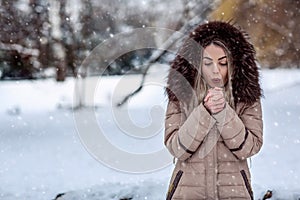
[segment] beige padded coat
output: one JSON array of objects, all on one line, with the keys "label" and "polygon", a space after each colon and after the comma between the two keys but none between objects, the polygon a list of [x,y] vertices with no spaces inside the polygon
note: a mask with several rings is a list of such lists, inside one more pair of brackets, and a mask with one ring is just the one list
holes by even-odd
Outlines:
[{"label": "beige padded coat", "polygon": [[251,106],[246,106],[242,104],[238,105],[235,112],[228,104],[223,111],[212,117],[202,104],[195,108],[187,118],[176,104],[170,102],[167,109],[165,125],[165,143],[168,149],[174,157],[178,159],[172,176],[168,194],[170,199],[188,199],[192,200],[209,199],[213,200],[220,199],[253,199],[253,195],[250,182],[251,180],[249,170],[247,164],[247,158],[257,153],[260,149],[262,145],[262,131],[263,127],[262,120],[261,106],[260,102],[255,103]]},{"label": "beige padded coat", "polygon": [[[183,199],[188,200],[218,200],[229,199],[234,200],[253,199],[253,194],[251,186],[251,179],[246,159],[259,152],[263,143],[263,130],[262,113],[260,100],[262,93],[259,82],[259,74],[255,59],[255,49],[248,41],[244,32],[228,23],[222,22],[210,22],[199,26],[188,35],[192,42],[187,40],[183,45],[171,65],[166,90],[169,101],[166,113],[165,126],[165,144],[170,153],[176,158],[176,164],[170,181],[170,185],[167,194],[167,200]],[[194,101],[193,86],[197,77],[197,71],[201,65],[199,62],[202,48],[208,45],[213,41],[221,41],[228,49],[231,63],[229,67],[231,77],[227,78],[231,84],[230,90],[234,100],[233,108],[227,102],[223,111],[215,115],[211,115],[201,103],[191,105],[189,102]],[[192,46],[195,44],[201,47]]]}]

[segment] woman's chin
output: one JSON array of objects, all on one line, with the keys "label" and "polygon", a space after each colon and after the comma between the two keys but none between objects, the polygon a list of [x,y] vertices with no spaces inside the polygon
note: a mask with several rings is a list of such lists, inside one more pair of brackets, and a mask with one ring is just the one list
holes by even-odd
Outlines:
[{"label": "woman's chin", "polygon": [[218,87],[219,88],[223,88],[224,86],[225,85],[221,84],[211,83],[213,84],[209,84],[209,88],[213,88]]}]

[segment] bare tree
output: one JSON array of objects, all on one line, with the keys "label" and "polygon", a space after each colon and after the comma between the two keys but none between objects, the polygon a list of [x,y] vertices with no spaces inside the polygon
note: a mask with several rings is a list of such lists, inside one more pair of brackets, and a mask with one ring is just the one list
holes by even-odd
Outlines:
[{"label": "bare tree", "polygon": [[[160,60],[168,51],[181,43],[183,39],[182,35],[186,35],[196,26],[204,21],[214,5],[211,1],[204,1],[198,2],[195,0],[191,3],[182,2],[186,7],[180,24],[177,28],[178,32],[165,39],[165,42],[159,42],[159,50],[154,51],[150,57],[143,65],[141,73],[142,78],[140,83],[136,90],[129,94],[121,101],[116,106],[123,106],[129,99],[140,91],[141,91],[144,86],[145,80],[149,70],[152,65]],[[102,24],[102,30],[117,31],[117,29],[113,30],[115,24],[120,28],[125,27],[134,29],[138,27],[147,26],[148,21],[150,26],[154,22],[150,23],[151,20],[161,20],[153,10],[147,16],[144,12],[142,19],[144,20],[139,19],[140,15],[137,14],[142,11],[135,7],[136,3],[132,5],[133,7],[121,10],[113,5],[113,8],[109,7],[109,4],[102,5],[100,10],[95,3],[90,4],[90,0],[86,0],[83,4],[86,7],[89,14],[81,13],[81,18],[86,20],[83,30],[86,36],[82,40],[86,42],[91,42],[87,39],[90,35],[95,35],[95,32],[92,34],[92,29],[96,22],[93,21],[95,17],[109,23],[107,24]],[[82,66],[78,75],[79,78],[76,83],[76,97],[77,101],[73,108],[80,108],[86,106],[83,101],[85,94],[86,77],[88,73],[88,69],[84,66]],[[106,66],[105,60],[110,60],[106,58],[113,55],[116,50],[109,48],[104,55],[98,53],[96,60],[98,60],[98,67],[102,61],[101,68]],[[113,12],[118,17],[109,15]],[[92,13],[96,16],[88,15]],[[90,63],[89,67],[94,65]],[[119,8],[123,8],[120,4]],[[106,21],[111,19],[113,21]],[[90,5],[93,5],[92,9]],[[182,34],[178,34],[179,31]],[[86,44],[90,46],[90,43]]]},{"label": "bare tree", "polygon": [[[48,39],[50,30],[47,4],[47,0],[31,0],[27,2],[22,2],[14,0],[10,1],[4,0],[6,1],[1,1],[0,16],[0,30],[2,51],[4,51],[6,55],[3,61],[1,57],[1,62],[6,60],[10,58],[10,77],[15,76],[18,78],[33,78],[33,74],[40,71],[43,66],[47,65],[49,52],[47,48],[49,44]],[[14,55],[17,53],[19,61],[14,60]],[[19,71],[24,71],[24,73],[19,73]],[[20,63],[17,65],[13,64],[15,63]]]},{"label": "bare tree", "polygon": [[152,65],[158,61],[161,57],[165,55],[172,46],[176,43],[180,43],[183,41],[184,37],[181,36],[183,35],[187,35],[187,33],[194,29],[198,24],[203,22],[211,11],[214,5],[211,1],[204,1],[198,2],[195,0],[191,1],[185,0],[182,1],[185,6],[183,13],[184,18],[180,21],[183,23],[182,27],[177,31],[183,34],[178,34],[176,32],[169,37],[163,44],[160,49],[163,49],[163,51],[159,50],[154,52],[150,58],[146,63],[145,65],[145,69],[142,74],[142,79],[138,88],[131,93],[124,97],[124,99],[117,104],[117,106],[121,106],[125,104],[129,99],[141,91],[144,85],[145,81],[148,71]]},{"label": "bare tree", "polygon": [[30,23],[33,27],[28,30],[27,30],[32,41],[31,44],[33,46],[40,51],[39,56],[38,58],[41,66],[40,67],[46,66],[48,65],[49,55],[50,54],[49,47],[49,42],[50,31],[51,27],[49,22],[48,3],[47,1],[43,0],[30,0],[29,3],[29,7],[31,8]]}]

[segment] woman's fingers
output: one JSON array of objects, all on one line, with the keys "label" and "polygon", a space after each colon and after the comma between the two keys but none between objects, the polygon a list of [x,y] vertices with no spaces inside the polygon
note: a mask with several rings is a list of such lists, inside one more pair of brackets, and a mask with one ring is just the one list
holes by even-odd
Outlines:
[{"label": "woman's fingers", "polygon": [[224,96],[223,91],[223,89],[221,88],[212,88],[208,90],[207,94],[204,99],[204,102],[208,101],[208,99],[212,98],[213,100],[217,100],[223,97]]},{"label": "woman's fingers", "polygon": [[222,88],[216,88],[218,87],[209,89],[207,94],[204,99],[204,105],[209,112],[213,114],[217,113],[223,110],[225,106],[225,102],[226,103],[224,95],[223,90]]},{"label": "woman's fingers", "polygon": [[210,112],[213,114],[217,113],[223,110],[225,105],[226,104],[220,104],[218,105],[213,105],[211,108]]},{"label": "woman's fingers", "polygon": [[209,111],[209,112],[213,114],[222,111],[225,106],[225,100],[224,98],[220,98],[220,99],[215,101],[211,99],[207,99],[209,100],[205,102],[204,105]]},{"label": "woman's fingers", "polygon": [[224,99],[224,98],[223,94],[215,94],[217,95],[213,95],[211,98],[212,101],[218,101],[222,99]]},{"label": "woman's fingers", "polygon": [[209,93],[205,96],[204,101],[205,102],[207,102],[213,95],[212,94],[208,92]]}]

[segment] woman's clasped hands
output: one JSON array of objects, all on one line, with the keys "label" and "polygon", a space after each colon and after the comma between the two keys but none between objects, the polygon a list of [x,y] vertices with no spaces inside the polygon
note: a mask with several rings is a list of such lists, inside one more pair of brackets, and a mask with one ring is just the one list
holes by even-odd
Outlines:
[{"label": "woman's clasped hands", "polygon": [[204,99],[204,103],[203,101],[205,107],[211,114],[215,114],[221,112],[225,107],[226,100],[225,99],[223,89],[218,87],[214,87],[209,89],[207,94]]}]

